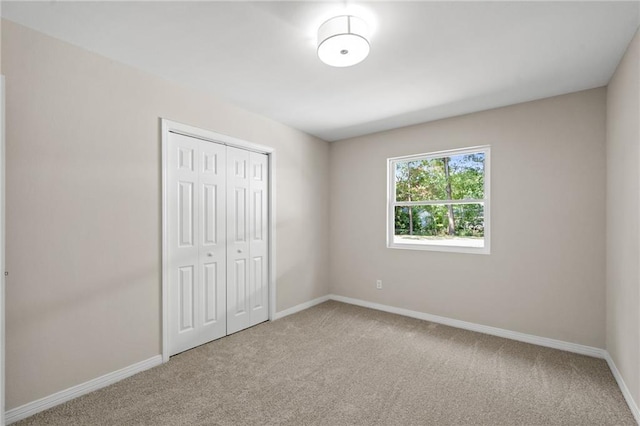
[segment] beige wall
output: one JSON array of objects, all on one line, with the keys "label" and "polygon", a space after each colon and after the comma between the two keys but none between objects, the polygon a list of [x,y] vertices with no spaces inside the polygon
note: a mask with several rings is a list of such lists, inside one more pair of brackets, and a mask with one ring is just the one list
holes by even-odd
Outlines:
[{"label": "beige wall", "polygon": [[607,99],[607,255],[607,338],[606,347],[620,372],[636,403],[640,402],[640,180],[640,32],[636,34],[608,86]]},{"label": "beige wall", "polygon": [[[640,42],[637,34],[608,89],[596,89],[337,142],[331,145],[290,128],[8,22],[2,21],[2,73],[7,76],[7,269],[11,272],[7,285],[7,409],[15,407],[160,353],[160,314],[161,210],[159,116],[274,147],[277,151],[277,274],[279,311],[329,293],[602,348],[606,345],[638,402],[640,389],[640,269],[640,166],[638,55]],[[483,144],[492,145],[492,254],[488,256],[386,249],[385,244],[386,158]],[[605,255],[605,180],[611,207],[607,211],[608,236]],[[605,117],[609,168],[605,173]],[[375,290],[375,279],[383,279],[384,290]],[[605,257],[608,263],[605,289]]]},{"label": "beige wall", "polygon": [[275,122],[219,102],[202,93],[191,91],[6,21],[2,28],[2,70],[7,80],[7,267],[10,273],[7,283],[7,408],[10,409],[159,354],[161,314],[161,176],[159,116],[273,147],[277,153],[277,310],[282,310],[328,293],[328,143]]},{"label": "beige wall", "polygon": [[[339,295],[565,341],[603,348],[605,341],[605,88],[595,89],[395,130],[338,142],[331,145],[331,291]],[[386,159],[390,157],[480,145],[491,144],[492,255],[465,254],[391,249],[385,247],[386,205]],[[383,290],[375,290],[375,279],[383,279]]]}]

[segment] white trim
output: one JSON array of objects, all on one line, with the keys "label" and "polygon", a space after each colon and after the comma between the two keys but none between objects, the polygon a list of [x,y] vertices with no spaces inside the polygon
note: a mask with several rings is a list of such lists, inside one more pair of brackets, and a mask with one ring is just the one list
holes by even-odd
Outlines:
[{"label": "white trim", "polygon": [[6,284],[5,271],[5,208],[5,126],[5,78],[3,74],[0,77],[0,275],[0,376],[0,425],[5,425],[5,326],[5,288]]},{"label": "white trim", "polygon": [[274,148],[268,146],[257,144],[223,134],[204,129],[199,128],[162,118],[163,129],[171,132],[203,140],[210,142],[214,142],[242,149],[264,154],[270,154],[274,152]]},{"label": "white trim", "polygon": [[417,250],[441,252],[445,252],[469,254],[488,255],[490,254],[486,242],[486,233],[485,235],[485,246],[481,247],[474,247],[450,245],[438,244],[429,244],[425,243],[421,244],[412,244],[391,242],[387,247],[391,249],[406,250]]},{"label": "white trim", "polygon": [[338,295],[330,294],[279,312],[275,318],[279,318],[296,313],[328,300],[332,300],[345,303],[382,311],[428,321],[454,327],[532,344],[561,350],[602,359],[606,361],[636,421],[640,426],[640,410],[609,353],[604,349],[522,333],[449,318],[390,306]]},{"label": "white trim", "polygon": [[[390,306],[342,296],[330,294],[300,304],[274,314],[272,320],[280,319],[304,310],[329,300],[355,305],[414,318],[468,330],[566,351],[605,359],[637,423],[640,424],[640,411],[613,360],[606,350],[598,348],[492,327]],[[5,416],[8,425],[70,400],[94,391],[156,366],[163,363],[163,355],[157,355],[151,358],[72,387],[8,411]]]},{"label": "white trim", "polygon": [[169,134],[175,133],[207,141],[226,145],[267,155],[269,163],[268,171],[269,187],[269,248],[269,260],[268,264],[269,270],[269,320],[275,319],[276,299],[276,266],[275,262],[276,252],[276,219],[275,200],[276,196],[275,175],[276,153],[274,148],[245,141],[234,137],[161,118],[162,190],[162,359],[165,363],[169,360],[169,342],[168,317],[169,307],[168,296],[169,286],[168,279],[169,275],[167,257],[168,259],[168,213],[167,209],[168,191],[167,182]]},{"label": "white trim", "polygon": [[276,226],[276,222],[275,218],[276,212],[276,156],[274,151],[268,156],[269,164],[268,168],[269,170],[269,215],[270,220],[269,231],[269,245],[268,249],[269,257],[269,320],[275,320],[276,312]]},{"label": "white trim", "polygon": [[[491,149],[490,145],[479,146],[420,154],[388,158],[387,163],[387,206],[386,229],[386,243],[388,248],[395,249],[401,249],[478,254],[490,255],[491,250],[490,237],[491,233],[490,182],[490,166]],[[484,199],[458,200],[445,200],[414,202],[397,202],[395,191],[395,164],[399,161],[408,161],[414,159],[421,159],[440,158],[444,156],[481,152],[485,153],[484,172]],[[395,242],[394,216],[395,217],[395,206],[424,205],[444,205],[447,204],[459,205],[464,204],[482,204],[484,209],[484,247],[470,247],[453,244],[431,244],[424,242],[420,244],[400,243]]]},{"label": "white trim", "polygon": [[627,403],[637,423],[640,425],[640,411],[637,404],[634,400],[632,395],[622,377],[609,352],[605,352],[605,359]]},{"label": "white trim", "polygon": [[169,293],[169,284],[168,280],[169,274],[168,262],[166,262],[169,250],[168,241],[169,226],[168,219],[168,189],[167,185],[168,171],[168,150],[169,142],[170,122],[161,118],[161,134],[162,144],[161,151],[162,173],[162,275],[161,279],[162,291],[162,340],[161,344],[162,348],[162,362],[169,361],[168,317],[169,307],[168,299]]},{"label": "white trim", "polygon": [[274,316],[274,320],[280,319],[285,317],[307,309],[319,304],[325,302],[329,300],[331,296],[327,295],[312,300],[307,302],[302,303],[292,307],[276,313]]},{"label": "white trim", "polygon": [[390,306],[347,297],[332,294],[328,297],[332,300],[382,311],[428,321],[449,326],[496,336],[546,347],[553,348],[598,358],[605,358],[606,351],[604,349],[563,341],[533,335],[454,319]]},{"label": "white trim", "polygon": [[435,158],[440,158],[443,156],[456,155],[479,152],[489,147],[489,145],[480,145],[478,146],[438,151],[426,153],[420,153],[394,157],[389,158],[388,160],[400,160],[405,161],[414,159]]},{"label": "white trim", "polygon": [[6,412],[6,423],[10,424],[28,417],[50,408],[117,382],[133,375],[162,364],[162,355],[157,355],[148,359],[88,381],[53,394],[10,410]]},{"label": "white trim", "polygon": [[456,205],[479,204],[485,204],[486,200],[484,199],[462,199],[460,200],[452,200],[440,201],[442,200],[434,201],[398,201],[394,202],[394,207],[420,206],[433,205]]}]

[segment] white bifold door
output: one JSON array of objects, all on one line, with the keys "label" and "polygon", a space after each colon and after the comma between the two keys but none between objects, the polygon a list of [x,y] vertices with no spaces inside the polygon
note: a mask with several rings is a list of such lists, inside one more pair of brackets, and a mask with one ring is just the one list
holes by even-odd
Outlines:
[{"label": "white bifold door", "polygon": [[172,355],[268,320],[268,159],[266,155],[170,132],[167,164],[168,208],[169,320],[169,350]]}]

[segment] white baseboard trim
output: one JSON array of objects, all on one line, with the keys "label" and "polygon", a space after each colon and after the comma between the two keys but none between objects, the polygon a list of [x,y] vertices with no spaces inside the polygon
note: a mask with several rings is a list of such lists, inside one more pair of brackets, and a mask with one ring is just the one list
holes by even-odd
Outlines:
[{"label": "white baseboard trim", "polygon": [[329,300],[331,296],[327,295],[300,304],[284,310],[279,312],[276,312],[274,316],[274,320],[280,319],[287,316],[291,315],[309,308]]},{"label": "white baseboard trim", "polygon": [[[609,353],[604,349],[577,344],[498,328],[405,309],[338,295],[332,294],[323,296],[276,313],[273,320],[276,320],[294,314],[329,300],[332,300],[437,323],[463,329],[566,351],[605,359],[636,421],[640,426],[640,410]],[[135,374],[162,364],[162,355],[158,355],[151,358],[48,396],[7,411],[5,419],[7,425],[23,419],[42,411],[114,383]]]},{"label": "white baseboard trim", "polygon": [[631,411],[636,421],[640,426],[640,410],[609,353],[603,349],[527,334],[458,320],[390,306],[342,296],[331,294],[329,299],[341,302],[378,310],[410,317],[468,330],[533,344],[604,359],[607,363]]},{"label": "white baseboard trim", "polygon": [[347,297],[331,294],[329,298],[336,301],[401,315],[463,329],[510,339],[542,346],[590,356],[598,358],[605,358],[606,351],[604,349],[542,337],[489,326],[458,320],[440,316],[390,306]]},{"label": "white baseboard trim", "polygon": [[613,360],[608,351],[605,354],[605,359],[630,409],[637,423],[640,425],[640,411],[637,404],[634,400],[632,395],[622,377],[616,365]]},{"label": "white baseboard trim", "polygon": [[128,377],[156,366],[162,364],[162,356],[158,355],[153,357],[121,369],[58,392],[48,396],[7,411],[5,419],[7,425],[23,419],[50,408],[70,400],[94,391],[124,379]]}]

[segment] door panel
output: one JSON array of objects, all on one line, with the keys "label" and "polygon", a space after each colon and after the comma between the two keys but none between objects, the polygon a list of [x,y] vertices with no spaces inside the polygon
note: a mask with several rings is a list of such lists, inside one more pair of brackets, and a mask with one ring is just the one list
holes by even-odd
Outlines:
[{"label": "door panel", "polygon": [[179,187],[179,197],[178,201],[179,205],[179,211],[178,226],[180,231],[179,246],[182,247],[193,247],[194,228],[194,213],[193,182],[186,182],[182,181],[178,183]]},{"label": "door panel", "polygon": [[247,311],[247,293],[246,289],[247,285],[247,271],[245,259],[237,259],[235,262],[235,275],[234,273],[235,282],[232,284],[236,291],[234,303],[235,305],[235,311],[234,315],[244,315]]},{"label": "door panel", "polygon": [[224,208],[225,174],[220,172],[219,161],[224,155],[224,146],[206,142],[186,136],[171,134],[169,140],[168,178],[169,264],[169,354],[175,354],[226,335],[225,292],[225,268],[224,227],[224,216],[217,213],[219,208]]},{"label": "door panel", "polygon": [[227,147],[227,168],[228,172],[227,189],[228,196],[227,213],[227,335],[251,326],[250,311],[247,306],[249,293],[247,287],[251,278],[248,266],[249,254],[249,246],[247,242],[249,215],[248,208],[249,180],[246,173],[250,157],[250,152],[232,147]]},{"label": "door panel", "polygon": [[260,256],[256,257],[253,257],[253,274],[252,293],[254,296],[251,301],[252,305],[252,309],[256,310],[260,309],[264,306],[262,298],[260,297],[261,291],[263,287],[263,258]]},{"label": "door panel", "polygon": [[237,242],[246,242],[246,198],[247,192],[245,188],[235,188],[235,205],[232,213],[234,217],[235,224],[234,241]]},{"label": "door panel", "polygon": [[216,228],[218,214],[217,213],[218,206],[217,197],[218,189],[216,185],[203,184],[203,229],[202,242],[203,246],[214,245],[217,243],[217,226]]},{"label": "door panel", "polygon": [[198,325],[201,329],[198,345],[226,335],[226,273],[225,208],[226,178],[223,161],[225,154],[225,146],[205,141],[199,141],[199,147],[200,169],[199,180],[201,199],[201,209],[198,219],[201,231],[199,242],[199,262],[202,272],[200,282],[200,297],[197,301],[199,308],[199,321]]},{"label": "door panel", "polygon": [[181,267],[179,271],[180,281],[180,299],[179,306],[181,323],[179,331],[180,333],[192,330],[194,327],[195,320],[194,289],[195,285],[194,280],[194,270],[193,266],[188,266],[186,267]]},{"label": "door panel", "polygon": [[204,302],[205,306],[204,319],[204,324],[206,325],[219,320],[218,315],[219,310],[217,305],[218,299],[218,290],[217,263],[213,262],[211,263],[203,264],[204,282]]},{"label": "door panel", "polygon": [[198,234],[198,223],[195,217],[199,208],[199,198],[194,196],[194,190],[198,184],[198,173],[194,166],[199,147],[198,141],[194,139],[172,134],[169,140],[168,188],[169,246],[169,297],[170,353],[174,354],[189,348],[192,341],[198,338],[197,321],[197,305],[193,302],[198,299],[198,284],[199,279],[198,248],[195,241]]},{"label": "door panel", "polygon": [[249,221],[251,225],[249,247],[252,261],[252,270],[250,276],[250,287],[251,325],[255,325],[268,319],[268,228],[268,155],[250,152],[250,163],[251,177],[250,181],[251,203],[249,211]]}]

